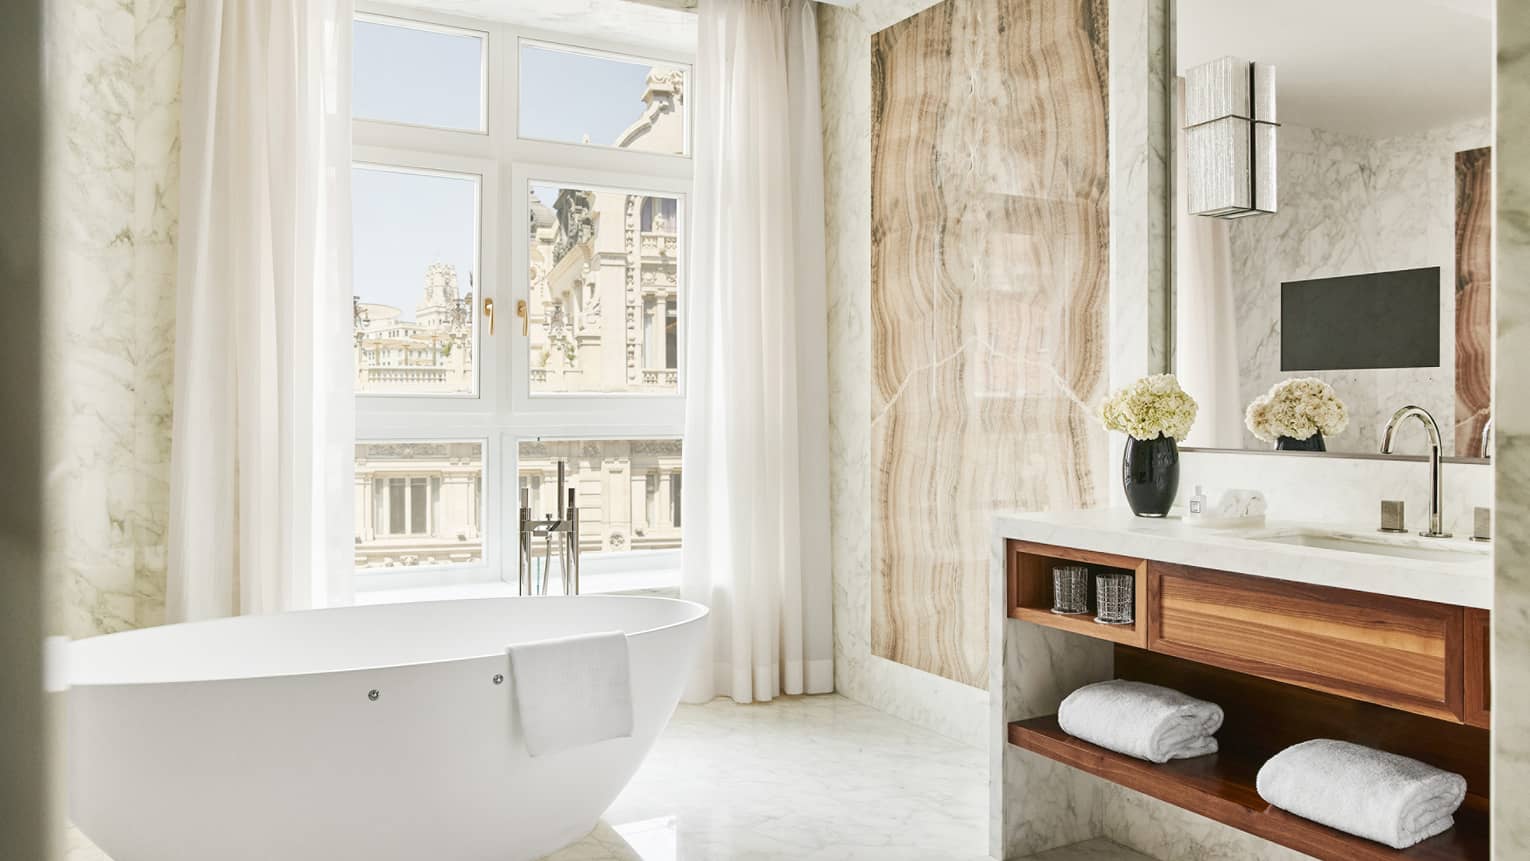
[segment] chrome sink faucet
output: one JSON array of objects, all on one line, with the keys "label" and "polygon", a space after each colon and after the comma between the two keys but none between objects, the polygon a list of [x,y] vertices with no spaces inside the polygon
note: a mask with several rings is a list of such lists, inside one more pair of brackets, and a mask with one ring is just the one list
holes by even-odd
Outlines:
[{"label": "chrome sink faucet", "polygon": [[1431,491],[1429,501],[1429,516],[1428,529],[1419,534],[1425,537],[1448,538],[1452,535],[1443,531],[1441,509],[1442,492],[1441,487],[1441,435],[1437,422],[1427,410],[1417,405],[1407,405],[1396,411],[1386,425],[1380,449],[1382,454],[1391,454],[1397,429],[1409,418],[1416,418],[1424,425],[1430,446],[1429,459]]}]

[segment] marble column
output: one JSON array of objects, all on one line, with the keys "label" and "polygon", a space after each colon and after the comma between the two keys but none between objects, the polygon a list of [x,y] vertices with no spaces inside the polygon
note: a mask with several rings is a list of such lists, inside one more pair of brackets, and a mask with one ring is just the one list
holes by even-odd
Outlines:
[{"label": "marble column", "polygon": [[1495,381],[1494,404],[1496,434],[1494,551],[1496,573],[1493,619],[1493,856],[1506,861],[1530,857],[1530,816],[1526,815],[1523,798],[1530,785],[1530,398],[1523,385],[1523,370],[1530,365],[1530,5],[1518,0],[1498,0],[1498,55],[1496,164]]}]

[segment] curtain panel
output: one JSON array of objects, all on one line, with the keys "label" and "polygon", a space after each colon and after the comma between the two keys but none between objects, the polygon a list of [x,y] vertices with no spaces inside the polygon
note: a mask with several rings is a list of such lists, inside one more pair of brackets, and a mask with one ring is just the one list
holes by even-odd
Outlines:
[{"label": "curtain panel", "polygon": [[349,603],[353,554],[352,489],[354,422],[351,378],[350,224],[350,0],[194,0],[186,10],[176,337],[167,616],[180,621]]},{"label": "curtain panel", "polygon": [[726,695],[740,702],[771,700],[780,694],[825,693],[834,689],[829,546],[827,328],[821,128],[815,4],[806,0],[703,0],[699,10],[693,291],[690,312],[684,473],[689,481],[684,506],[683,595],[711,607],[707,649],[685,695],[692,702]]}]

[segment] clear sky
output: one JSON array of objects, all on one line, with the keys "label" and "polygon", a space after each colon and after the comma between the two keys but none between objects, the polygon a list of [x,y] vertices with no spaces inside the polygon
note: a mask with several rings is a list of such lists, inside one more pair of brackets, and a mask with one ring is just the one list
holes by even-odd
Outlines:
[{"label": "clear sky", "polygon": [[[467,291],[467,273],[476,269],[474,183],[467,180],[359,168],[353,171],[354,290],[365,301],[395,305],[410,320],[421,296],[425,267],[438,261],[457,266],[460,290]],[[353,114],[358,117],[454,128],[480,129],[482,41],[475,37],[359,21],[354,24]],[[591,142],[609,145],[641,115],[643,93],[650,66],[527,45],[523,53],[520,80],[521,134],[526,137],[576,142],[588,135]],[[550,207],[557,193],[553,187],[536,185],[532,192]]]},{"label": "clear sky", "polygon": [[403,319],[414,320],[414,310],[422,295],[425,269],[434,261],[456,266],[459,292],[468,292],[468,273],[476,273],[477,179],[358,167],[352,172],[353,226],[353,277],[355,293],[364,301],[379,302],[401,308]]}]

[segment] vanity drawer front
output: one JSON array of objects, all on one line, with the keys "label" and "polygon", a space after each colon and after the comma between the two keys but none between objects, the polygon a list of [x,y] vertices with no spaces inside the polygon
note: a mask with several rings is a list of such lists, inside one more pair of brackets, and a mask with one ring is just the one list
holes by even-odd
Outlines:
[{"label": "vanity drawer front", "polygon": [[1149,563],[1149,649],[1242,672],[1440,718],[1462,719],[1462,608],[1446,605],[1160,563]]}]

